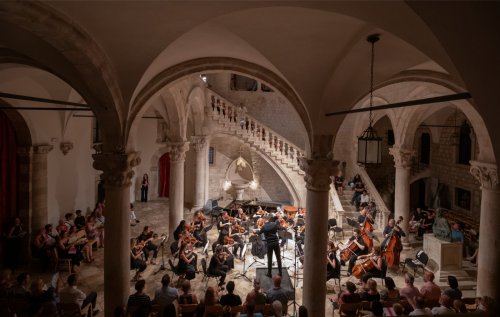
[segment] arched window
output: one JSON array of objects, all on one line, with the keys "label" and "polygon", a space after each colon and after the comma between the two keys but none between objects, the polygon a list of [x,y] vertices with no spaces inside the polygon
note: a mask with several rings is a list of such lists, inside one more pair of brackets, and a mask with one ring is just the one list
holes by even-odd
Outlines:
[{"label": "arched window", "polygon": [[459,141],[458,148],[458,158],[457,163],[460,164],[469,165],[469,161],[471,160],[472,156],[472,141],[470,135],[471,129],[468,123],[465,120],[460,127]]},{"label": "arched window", "polygon": [[420,150],[420,163],[429,165],[430,161],[430,151],[431,145],[430,134],[428,133],[422,133],[421,135]]}]

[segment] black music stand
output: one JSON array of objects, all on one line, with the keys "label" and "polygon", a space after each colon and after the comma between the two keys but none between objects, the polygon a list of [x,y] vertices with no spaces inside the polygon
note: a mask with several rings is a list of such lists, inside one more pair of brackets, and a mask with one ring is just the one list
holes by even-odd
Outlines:
[{"label": "black music stand", "polygon": [[359,222],[351,218],[347,217],[347,222],[351,227],[355,228],[359,228],[360,226]]},{"label": "black music stand", "polygon": [[167,270],[167,267],[165,266],[164,257],[164,245],[166,240],[167,242],[167,234],[163,234],[161,237],[162,241],[160,242],[161,252],[162,263],[161,265],[157,271],[153,273],[154,275],[161,271],[166,270]]},{"label": "black music stand", "polygon": [[292,233],[291,233],[286,230],[281,230],[279,231],[278,232],[278,237],[281,239],[286,239],[287,242],[281,246],[281,250],[282,256],[281,255],[282,260],[285,259],[290,260],[294,260],[290,258],[285,256],[284,249],[290,239],[293,239],[293,237]]},{"label": "black music stand", "polygon": [[247,269],[246,266],[246,258],[247,244],[244,244],[243,249],[241,253],[243,257],[243,271],[240,273],[239,271],[233,278],[233,279],[244,278],[248,281],[251,282],[253,281],[246,275],[250,266]]},{"label": "black music stand", "polygon": [[[257,263],[262,265],[266,265],[266,264],[256,259],[257,258],[261,258],[260,256],[256,254],[253,253],[253,249],[252,247],[251,253],[253,258],[253,262],[247,267],[247,272],[250,267]],[[261,239],[260,235],[252,235],[249,240],[252,244],[258,240],[256,239]],[[267,249],[265,246],[265,242],[263,240],[264,246],[264,248]],[[263,256],[262,258],[263,259]]]}]

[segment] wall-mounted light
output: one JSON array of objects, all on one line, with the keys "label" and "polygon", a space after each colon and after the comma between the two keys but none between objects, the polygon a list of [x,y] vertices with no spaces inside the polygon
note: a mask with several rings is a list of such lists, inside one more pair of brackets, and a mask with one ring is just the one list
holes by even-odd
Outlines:
[{"label": "wall-mounted light", "polygon": [[253,190],[256,190],[258,188],[258,184],[257,181],[253,180],[249,183],[249,187]]},{"label": "wall-mounted light", "polygon": [[231,187],[231,181],[227,180],[226,179],[223,185],[224,192],[225,191],[226,191],[230,189]]}]

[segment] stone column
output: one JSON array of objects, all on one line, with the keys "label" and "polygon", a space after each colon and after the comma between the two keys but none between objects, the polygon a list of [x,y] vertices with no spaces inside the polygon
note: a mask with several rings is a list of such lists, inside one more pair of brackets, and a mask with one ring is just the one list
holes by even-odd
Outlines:
[{"label": "stone column", "polygon": [[109,317],[113,316],[114,307],[126,305],[128,299],[130,287],[130,230],[129,215],[130,193],[131,180],[134,174],[132,168],[140,163],[139,152],[123,153],[118,153],[102,153],[93,155],[94,161],[93,165],[95,169],[103,171],[102,178],[105,182],[106,190],[106,210],[105,214],[106,220],[105,229],[107,233],[106,236],[104,254],[104,294],[105,316]]},{"label": "stone column", "polygon": [[53,145],[43,144],[41,145],[33,146],[32,173],[32,217],[31,230],[33,234],[36,234],[40,228],[47,224],[48,220],[48,181],[47,174],[48,176],[47,155],[53,149]]},{"label": "stone column", "polygon": [[[327,230],[329,195],[331,181],[330,176],[335,175],[337,170],[338,161],[334,161],[328,158],[326,154],[320,155],[326,151],[318,153],[313,153],[313,159],[301,158],[299,162],[301,168],[306,174],[304,178],[306,182],[307,194],[307,199],[306,206],[307,210],[306,229],[304,270],[303,289],[303,304],[307,307],[310,316],[325,316],[325,307],[326,285],[325,279],[326,269],[327,243],[328,239]],[[325,150],[329,150],[330,142],[324,142],[328,145]]]},{"label": "stone column", "polygon": [[193,136],[191,139],[191,143],[196,153],[196,162],[195,185],[195,190],[194,209],[200,209],[204,207],[205,201],[205,172],[207,156],[206,149],[206,136],[202,135],[198,136]]},{"label": "stone column", "polygon": [[178,142],[174,143],[169,143],[168,146],[170,158],[170,182],[169,205],[169,240],[173,242],[173,233],[179,222],[183,219],[184,203],[184,167],[186,151],[189,149],[189,142]]},{"label": "stone column", "polygon": [[498,226],[500,223],[500,214],[499,210],[500,202],[500,189],[496,164],[471,161],[470,173],[481,183],[481,203],[480,226],[480,235],[478,259],[477,290],[476,296],[483,296],[487,295],[494,298],[498,304],[500,300],[500,290],[498,286],[500,282],[500,270],[497,269],[500,262],[500,239],[498,233]]},{"label": "stone column", "polygon": [[408,245],[409,240],[408,225],[410,218],[410,176],[411,158],[415,155],[413,150],[394,147],[389,149],[389,153],[394,157],[396,173],[395,174],[395,202],[394,206],[395,218],[398,219],[401,215],[404,219],[400,225],[406,234],[406,237],[402,237],[402,241],[403,245]]}]

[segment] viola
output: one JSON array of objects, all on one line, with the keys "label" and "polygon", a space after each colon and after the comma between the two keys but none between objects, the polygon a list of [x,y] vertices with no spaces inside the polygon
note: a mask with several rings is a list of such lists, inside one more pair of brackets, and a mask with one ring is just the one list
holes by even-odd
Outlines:
[{"label": "viola", "polygon": [[368,258],[363,260],[359,263],[353,266],[352,271],[352,275],[359,279],[361,279],[366,272],[372,269],[375,265],[371,258],[371,257]]},{"label": "viola", "polygon": [[396,227],[402,220],[403,222],[403,217],[400,216],[394,227],[386,239],[386,243],[384,249],[382,250],[382,254],[385,258],[388,267],[399,266],[400,258],[400,253],[403,249],[401,241],[399,235],[394,233]]}]

